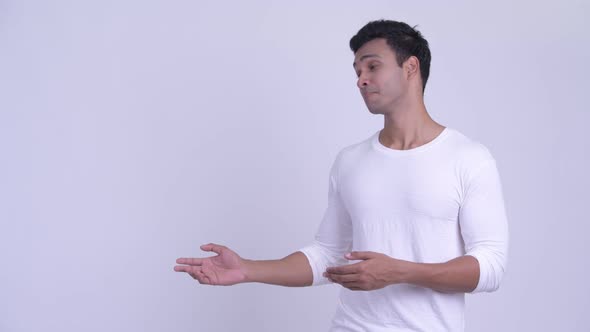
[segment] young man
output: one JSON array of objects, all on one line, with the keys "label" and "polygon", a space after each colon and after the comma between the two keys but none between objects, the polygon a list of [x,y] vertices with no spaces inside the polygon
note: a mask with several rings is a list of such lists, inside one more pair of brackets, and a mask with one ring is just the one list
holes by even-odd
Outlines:
[{"label": "young man", "polygon": [[498,289],[506,266],[508,245],[508,229],[500,180],[495,160],[486,147],[455,130],[438,124],[428,114],[423,101],[423,95],[429,73],[430,53],[427,42],[419,32],[402,22],[380,20],[368,23],[349,42],[355,57],[353,65],[358,77],[357,85],[370,113],[384,115],[384,128],[361,142],[346,147],[339,152],[330,170],[327,208],[313,243],[280,260],[256,261],[244,259],[225,246],[209,244],[200,247],[219,255],[208,258],[179,258],[174,271],[187,272],[202,284],[217,285],[230,285],[243,282],[259,282],[287,286],[311,286],[332,282],[343,286],[331,331],[462,331],[464,327],[464,293],[490,292]]}]

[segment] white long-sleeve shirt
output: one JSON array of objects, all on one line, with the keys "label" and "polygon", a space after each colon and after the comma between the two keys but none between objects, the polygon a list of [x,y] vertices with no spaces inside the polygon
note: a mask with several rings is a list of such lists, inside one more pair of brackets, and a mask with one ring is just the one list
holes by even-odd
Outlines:
[{"label": "white long-sleeve shirt", "polygon": [[[363,141],[343,148],[336,157],[329,174],[328,205],[313,243],[299,250],[308,257],[313,273],[313,286],[331,283],[322,275],[328,267],[357,263],[343,258],[350,251],[371,251],[385,254],[394,258],[421,263],[442,263],[463,255],[474,256],[479,263],[480,277],[476,289],[471,293],[495,291],[499,286],[506,267],[508,244],[508,228],[500,180],[495,161],[488,148],[447,126],[435,139],[416,148],[405,150],[396,150],[383,146],[378,139],[379,131]],[[410,284],[394,284],[374,291],[352,291],[342,286],[335,316],[330,331],[369,331],[373,332],[414,331],[464,331],[464,293],[441,293],[431,289]]]}]

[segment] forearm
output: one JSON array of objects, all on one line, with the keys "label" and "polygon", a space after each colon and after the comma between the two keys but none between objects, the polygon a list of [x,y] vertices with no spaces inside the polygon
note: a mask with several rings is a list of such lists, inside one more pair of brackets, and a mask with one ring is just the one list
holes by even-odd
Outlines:
[{"label": "forearm", "polygon": [[480,271],[478,261],[474,257],[466,255],[456,258],[444,263],[410,263],[406,282],[412,284],[433,289],[433,290],[445,293],[464,292],[470,292],[474,290],[478,284]]},{"label": "forearm", "polygon": [[306,256],[300,252],[296,252],[280,260],[245,260],[245,268],[246,280],[243,282],[257,282],[292,287],[296,287],[311,286],[313,279],[312,271]]}]

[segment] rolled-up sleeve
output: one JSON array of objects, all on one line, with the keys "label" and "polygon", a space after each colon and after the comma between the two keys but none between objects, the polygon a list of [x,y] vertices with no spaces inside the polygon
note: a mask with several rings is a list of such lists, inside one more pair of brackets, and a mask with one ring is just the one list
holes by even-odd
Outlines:
[{"label": "rolled-up sleeve", "polygon": [[475,257],[479,263],[480,274],[477,286],[471,293],[486,292],[492,292],[498,289],[503,278],[507,263],[508,245],[508,225],[499,173],[496,165],[496,161],[492,158],[485,161],[469,177],[465,182],[464,195],[459,214],[460,227],[465,246],[465,254]]},{"label": "rolled-up sleeve", "polygon": [[312,286],[321,285],[331,283],[323,275],[327,267],[348,264],[348,260],[344,259],[344,255],[351,250],[352,244],[352,228],[350,216],[343,203],[339,192],[338,181],[338,164],[339,158],[337,157],[334,162],[330,171],[328,193],[328,204],[316,234],[313,242],[307,246],[303,247],[299,251],[306,255],[313,272],[313,281]]}]

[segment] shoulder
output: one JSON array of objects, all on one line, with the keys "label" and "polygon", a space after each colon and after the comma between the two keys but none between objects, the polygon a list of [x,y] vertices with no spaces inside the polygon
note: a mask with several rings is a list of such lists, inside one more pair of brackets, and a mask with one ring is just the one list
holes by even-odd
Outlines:
[{"label": "shoulder", "polygon": [[450,129],[452,132],[449,142],[452,146],[456,158],[465,163],[472,163],[479,164],[487,161],[494,160],[493,154],[489,148],[481,142],[473,138],[467,136],[461,132],[455,129]]},{"label": "shoulder", "polygon": [[359,160],[363,160],[369,152],[370,153],[373,136],[377,134],[374,134],[360,141],[350,144],[344,146],[339,149],[334,161],[334,165],[338,168],[347,168],[354,165],[358,164]]},{"label": "shoulder", "polygon": [[495,164],[496,161],[491,150],[486,145],[479,141],[464,134],[458,130],[452,129],[452,134],[450,138],[450,143],[452,147],[452,152],[456,169],[463,179],[472,179],[485,165]]}]

